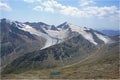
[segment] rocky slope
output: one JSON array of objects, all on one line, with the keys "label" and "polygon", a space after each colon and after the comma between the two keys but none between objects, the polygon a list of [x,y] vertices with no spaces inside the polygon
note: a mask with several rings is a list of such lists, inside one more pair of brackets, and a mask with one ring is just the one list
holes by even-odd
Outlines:
[{"label": "rocky slope", "polygon": [[2,19],[0,23],[1,25],[0,24],[1,38],[1,56],[2,60],[1,58],[2,61],[1,66],[3,66],[9,63],[13,60],[20,56],[21,56],[26,53],[36,50],[38,50],[42,47],[43,47],[45,43],[45,39],[41,37],[39,37],[35,35],[31,34],[28,32],[21,30],[18,28],[20,25],[18,25],[18,22],[11,22],[11,21],[6,19]]}]

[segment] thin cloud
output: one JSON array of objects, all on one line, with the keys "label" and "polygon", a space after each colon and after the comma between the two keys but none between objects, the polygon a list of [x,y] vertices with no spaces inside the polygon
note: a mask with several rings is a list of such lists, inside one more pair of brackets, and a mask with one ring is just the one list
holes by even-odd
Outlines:
[{"label": "thin cloud", "polygon": [[[105,6],[101,7],[95,6],[87,6],[91,3],[96,3],[92,1],[94,0],[89,0],[89,2],[87,3],[84,2],[84,5],[81,5],[86,7],[81,7],[81,9],[77,8],[78,7],[68,6],[61,4],[54,0],[46,0],[48,1],[44,1],[41,3],[40,4],[41,7],[37,7],[37,6],[33,9],[36,9],[38,11],[42,11],[40,10],[44,11],[54,13],[60,14],[68,16],[79,17],[89,17],[87,18],[92,17],[99,17],[97,18],[111,17],[111,16],[114,17],[119,17],[120,13],[120,10],[115,6]],[[84,0],[82,0],[80,0],[82,1]],[[86,1],[88,0],[85,0]]]},{"label": "thin cloud", "polygon": [[0,9],[8,11],[12,10],[12,9],[8,4],[0,2]]},{"label": "thin cloud", "polygon": [[50,7],[48,7],[44,8],[45,11],[54,13],[54,9]]},{"label": "thin cloud", "polygon": [[101,18],[115,16],[113,17],[117,16],[116,17],[120,15],[119,11],[116,6],[112,6],[108,7],[107,6],[101,7],[97,7],[93,6],[95,7],[88,7],[84,8],[84,12],[85,11],[90,15],[88,16],[93,16],[100,17]]},{"label": "thin cloud", "polygon": [[34,10],[38,11],[42,11],[44,9],[40,6],[35,6],[37,7],[33,8]]},{"label": "thin cloud", "polygon": [[93,0],[82,0],[78,3],[81,4],[79,5],[83,7],[93,5],[95,4],[95,1]]},{"label": "thin cloud", "polygon": [[31,3],[36,2],[41,2],[41,0],[22,0],[25,2]]}]

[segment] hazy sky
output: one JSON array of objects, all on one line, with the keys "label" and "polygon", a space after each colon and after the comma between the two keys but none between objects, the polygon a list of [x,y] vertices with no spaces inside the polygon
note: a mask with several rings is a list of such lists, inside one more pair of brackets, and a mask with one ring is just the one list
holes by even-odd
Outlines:
[{"label": "hazy sky", "polygon": [[0,3],[0,17],[2,18],[6,18],[12,20],[16,20],[22,22],[28,22],[26,21],[33,22],[42,22],[53,25],[58,25],[66,21],[70,23],[78,25],[83,27],[87,27],[95,29],[112,29],[116,30],[118,29],[120,20],[119,21],[120,15],[120,1],[118,0],[1,0]]}]

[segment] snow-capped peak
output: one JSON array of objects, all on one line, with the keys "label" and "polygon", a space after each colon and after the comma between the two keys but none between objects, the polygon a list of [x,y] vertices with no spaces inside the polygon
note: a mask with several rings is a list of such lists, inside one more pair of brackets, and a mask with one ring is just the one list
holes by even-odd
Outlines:
[{"label": "snow-capped peak", "polygon": [[57,28],[64,29],[68,29],[69,27],[69,23],[68,22],[64,22],[64,23],[58,26],[57,27]]},{"label": "snow-capped peak", "polygon": [[94,39],[93,40],[93,35],[91,33],[84,31],[87,30],[91,30],[88,28],[82,27],[75,25],[74,25],[70,23],[65,22],[65,23],[62,24],[57,27],[65,30],[69,29],[68,30],[70,29],[72,32],[77,32],[81,35],[86,39],[92,43],[96,45],[97,45],[97,41],[96,43]]},{"label": "snow-capped peak", "polygon": [[62,24],[58,26],[57,27],[53,25],[49,25],[42,23],[26,23],[24,24],[19,22],[13,21],[15,22],[11,22],[13,23],[20,29],[26,31],[39,37],[40,36],[46,39],[46,42],[43,48],[42,49],[46,48],[53,45],[57,44],[66,40],[70,38],[71,38],[71,33],[76,32],[82,36],[82,37],[95,45],[98,45],[99,43],[98,39],[99,41],[100,39],[102,43],[102,40],[105,44],[111,41],[111,39],[109,37],[99,33],[99,32],[93,30],[89,28],[83,27],[81,27],[76,25],[70,24],[72,23],[65,22]]},{"label": "snow-capped peak", "polygon": [[[96,35],[98,39],[104,42],[105,44],[111,42],[112,40],[107,36],[100,34],[99,34],[93,30],[89,28],[77,26],[78,25],[74,25],[70,23],[66,22],[64,22],[64,23],[58,26],[58,28],[62,29],[63,30],[71,30],[73,32],[77,32],[81,35],[86,39],[95,45],[97,45],[98,44],[94,37],[95,37],[95,35]],[[93,34],[94,34],[94,35],[93,35]]]}]

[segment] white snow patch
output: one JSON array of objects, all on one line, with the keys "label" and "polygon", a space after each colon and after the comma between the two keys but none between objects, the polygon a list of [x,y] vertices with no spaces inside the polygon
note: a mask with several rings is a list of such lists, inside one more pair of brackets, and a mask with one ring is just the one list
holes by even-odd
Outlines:
[{"label": "white snow patch", "polygon": [[25,25],[22,27],[17,27],[20,29],[31,33],[32,34],[43,37],[44,38],[47,40],[44,47],[42,49],[46,48],[57,43],[57,40],[52,38],[48,35],[38,31],[32,27],[28,25],[23,24]]},{"label": "white snow patch", "polygon": [[101,40],[105,42],[103,43],[110,43],[111,39],[109,37],[105,36],[102,35],[95,32],[94,32],[97,37]]},{"label": "white snow patch", "polygon": [[48,35],[52,37],[63,41],[67,36],[68,31],[64,30],[58,30],[60,31],[54,30],[45,30],[48,34]]},{"label": "white snow patch", "polygon": [[84,31],[86,30],[90,30],[87,28],[80,27],[75,25],[69,24],[72,31],[78,32],[80,34],[86,39],[95,45],[96,45],[98,44],[94,41],[93,36],[91,33]]}]

